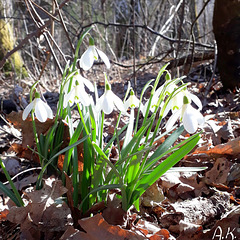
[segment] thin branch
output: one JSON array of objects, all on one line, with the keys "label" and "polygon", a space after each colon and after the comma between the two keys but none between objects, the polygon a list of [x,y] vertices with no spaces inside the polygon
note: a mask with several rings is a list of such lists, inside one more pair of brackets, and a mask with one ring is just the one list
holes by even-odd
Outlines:
[{"label": "thin branch", "polygon": [[[35,36],[39,36],[44,30],[47,27],[51,24],[51,20],[47,20],[44,25],[40,26],[38,29],[31,33],[26,36],[15,48],[10,51],[8,51],[6,55],[3,58],[0,63],[0,69],[2,69],[8,58],[17,51],[21,49],[24,45],[28,43],[29,40]],[[66,3],[70,1],[71,0],[65,0],[59,5],[59,9],[61,9]],[[53,15],[57,15],[58,14],[57,12]]]},{"label": "thin branch", "polygon": [[[79,34],[80,36],[84,29],[97,24],[102,25],[105,27],[113,26],[118,27],[132,28],[134,27],[133,24],[129,24],[111,23],[105,23],[97,21],[96,21],[84,26],[83,26]],[[135,24],[135,28],[140,28],[145,29],[151,33],[157,35],[173,44],[174,43],[179,42],[179,39],[176,39],[168,37],[154,30],[150,27],[146,25]],[[199,46],[211,49],[214,49],[214,45],[205,44],[196,42],[194,43],[193,42],[193,41],[186,39],[182,39],[181,38],[180,43],[185,43],[185,44],[189,43],[190,44],[195,44],[195,46]]]},{"label": "thin branch", "polygon": [[[193,40],[192,43],[193,41],[191,53],[192,54],[192,58],[194,58],[194,53],[196,44],[195,40],[195,36],[193,30],[193,28],[195,24],[201,15],[208,4],[211,0],[208,0],[204,5],[199,13],[192,23],[191,28],[191,35]],[[192,61],[190,64],[189,70],[189,72],[192,66]]]},{"label": "thin branch", "polygon": [[63,19],[61,11],[57,2],[57,0],[54,0],[56,6],[58,10],[59,18],[60,16],[60,21],[62,25],[67,38],[69,42],[70,46],[72,50],[73,55],[75,52],[75,50],[69,35],[67,28]]},{"label": "thin branch", "polygon": [[60,20],[58,19],[53,15],[40,6],[34,2],[35,1],[30,0],[34,5],[46,14],[53,19],[58,22],[60,22]]},{"label": "thin branch", "polygon": [[50,23],[51,22],[47,22],[47,23],[38,29],[31,33],[26,36],[15,48],[10,51],[8,51],[6,55],[3,58],[0,63],[0,69],[2,69],[8,58],[17,51],[21,49],[24,45],[28,43],[29,40],[35,36],[39,36],[41,34],[45,27],[47,27]]}]

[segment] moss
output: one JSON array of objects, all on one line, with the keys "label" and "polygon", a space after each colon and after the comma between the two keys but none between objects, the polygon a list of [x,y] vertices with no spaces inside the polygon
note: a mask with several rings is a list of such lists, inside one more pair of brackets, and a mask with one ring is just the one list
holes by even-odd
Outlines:
[{"label": "moss", "polygon": [[[13,34],[12,28],[10,24],[2,19],[0,19],[0,60],[3,58],[6,53],[14,48],[15,40]],[[23,65],[25,65],[24,64],[19,52],[15,52],[15,53],[11,55],[9,59],[4,66],[4,71],[7,72],[14,71],[14,68],[18,76],[20,76],[24,77],[28,76],[27,72]]]}]

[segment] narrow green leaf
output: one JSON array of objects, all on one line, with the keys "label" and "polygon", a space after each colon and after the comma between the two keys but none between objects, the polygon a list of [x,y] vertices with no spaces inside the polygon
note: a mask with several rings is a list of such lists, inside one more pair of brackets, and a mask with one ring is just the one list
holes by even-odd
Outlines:
[{"label": "narrow green leaf", "polygon": [[182,133],[184,130],[183,124],[167,138],[154,152],[151,156],[147,161],[145,166],[144,169],[148,169],[152,167],[159,159],[158,157],[167,151],[178,138]]},{"label": "narrow green leaf", "polygon": [[156,181],[167,171],[179,161],[193,149],[196,145],[200,138],[199,134],[195,134],[193,139],[184,145],[179,149],[176,151],[165,160],[156,167],[150,174],[146,175],[140,179],[137,183],[131,199],[129,199],[129,207],[145,192],[148,187],[149,187]]},{"label": "narrow green leaf", "polygon": [[152,115],[146,122],[138,131],[131,140],[125,148],[122,148],[121,153],[121,158],[124,158],[128,155],[126,154],[131,154],[131,151],[132,149],[138,141],[140,141],[145,133],[148,129],[149,126],[151,122],[154,117],[154,115]]},{"label": "narrow green leaf", "polygon": [[9,189],[1,182],[0,183],[0,190],[8,196],[16,205],[16,206],[20,207],[25,205],[24,204],[19,202],[18,199],[13,192]]},{"label": "narrow green leaf", "polygon": [[[49,164],[51,164],[54,159],[60,155],[64,153],[70,149],[73,148],[79,144],[85,141],[89,136],[88,135],[84,137],[78,141],[69,146],[66,147],[57,153],[50,159],[48,161],[44,166],[39,174],[38,179],[38,181],[41,180],[43,175],[47,168]],[[41,183],[42,182],[39,182],[39,186]]]},{"label": "narrow green leaf", "polygon": [[[15,202],[17,206],[24,206],[24,204],[19,193],[14,184],[9,174],[8,173],[8,172],[5,167],[4,162],[3,164],[1,157],[0,159],[0,165],[10,185],[14,193],[15,198],[14,199],[16,198],[17,199],[17,203]],[[2,189],[3,191],[7,191],[6,193],[10,194],[11,197],[13,197],[11,193],[13,193],[9,190],[8,192],[7,189],[2,183]],[[6,189],[3,188],[5,187]]]},{"label": "narrow green leaf", "polygon": [[100,186],[90,191],[87,196],[84,197],[86,198],[84,198],[79,206],[79,209],[82,209],[84,202],[88,199],[89,195],[90,195],[96,192],[106,190],[112,189],[121,188],[121,185],[119,184],[108,184],[110,185],[106,185]]}]

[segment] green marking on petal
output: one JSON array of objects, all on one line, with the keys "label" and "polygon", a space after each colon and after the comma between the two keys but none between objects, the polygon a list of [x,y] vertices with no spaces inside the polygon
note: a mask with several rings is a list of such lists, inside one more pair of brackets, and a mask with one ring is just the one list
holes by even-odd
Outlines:
[{"label": "green marking on petal", "polygon": [[90,46],[94,46],[95,45],[94,40],[91,36],[89,39],[89,44]]},{"label": "green marking on petal", "polygon": [[184,96],[183,99],[183,104],[189,104],[190,102],[188,98],[186,97],[188,96]]},{"label": "green marking on petal", "polygon": [[40,98],[40,94],[37,92],[35,92],[35,98]]}]

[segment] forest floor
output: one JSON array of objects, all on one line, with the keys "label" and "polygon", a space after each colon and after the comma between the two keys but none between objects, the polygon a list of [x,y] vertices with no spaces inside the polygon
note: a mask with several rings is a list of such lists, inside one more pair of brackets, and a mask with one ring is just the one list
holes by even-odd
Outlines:
[{"label": "forest floor", "polygon": [[[29,134],[29,125],[21,121],[21,111],[15,112],[20,106],[26,104],[27,98],[21,98],[21,91],[11,83],[1,80],[1,94],[5,98],[1,108],[0,147],[0,153],[7,169],[18,189],[31,204],[17,209],[10,200],[0,192],[0,239],[63,239],[106,240],[143,239],[158,240],[173,239],[184,240],[190,239],[201,240],[240,239],[240,92],[224,91],[218,75],[213,73],[211,64],[204,64],[196,67],[185,81],[190,83],[189,90],[198,96],[203,104],[202,112],[205,118],[205,122],[199,143],[194,149],[176,165],[183,167],[207,167],[207,169],[200,172],[170,172],[165,174],[154,184],[148,189],[141,199],[140,213],[133,208],[126,213],[122,211],[112,193],[107,203],[98,205],[92,211],[91,217],[80,218],[77,210],[70,209],[68,205],[64,204],[59,208],[51,201],[59,197],[66,192],[59,179],[53,176],[45,176],[45,187],[41,190],[35,192],[34,187],[39,171],[39,166],[31,151],[26,150],[27,143],[34,141]],[[131,70],[124,69],[120,71],[116,67],[109,77],[113,92],[117,93],[122,100],[127,87],[127,80],[132,79]],[[56,108],[58,94],[56,86],[59,80],[53,78],[51,84],[48,80],[43,85],[43,89],[48,90],[44,96],[52,108]],[[156,67],[152,69],[143,69],[137,73],[138,94],[148,80],[156,77],[157,73]],[[108,134],[112,134],[116,114],[109,114],[106,127]],[[104,89],[104,78],[97,71],[89,74],[95,74],[102,95]],[[31,83],[22,82],[24,94]],[[6,178],[0,169],[0,181],[4,183]],[[182,139],[189,136],[185,131]]]}]

